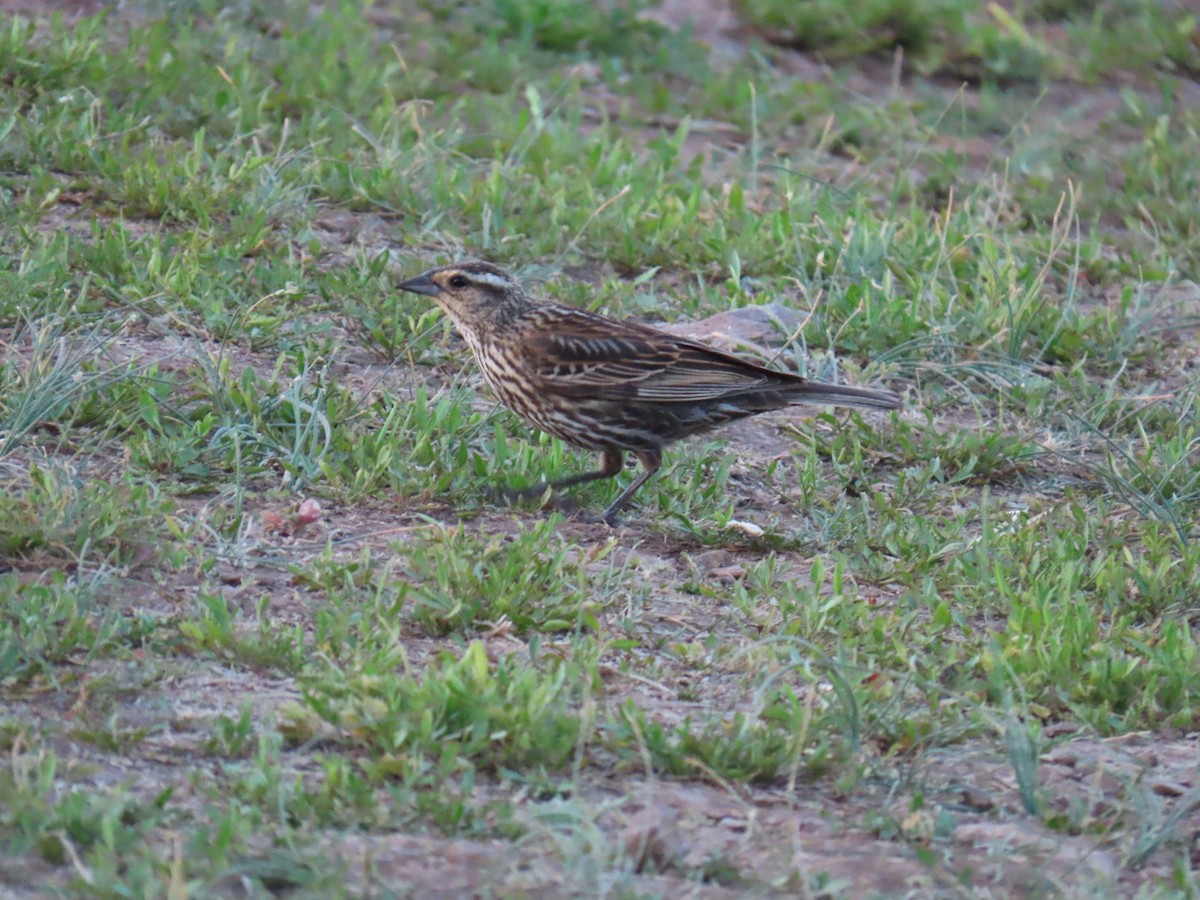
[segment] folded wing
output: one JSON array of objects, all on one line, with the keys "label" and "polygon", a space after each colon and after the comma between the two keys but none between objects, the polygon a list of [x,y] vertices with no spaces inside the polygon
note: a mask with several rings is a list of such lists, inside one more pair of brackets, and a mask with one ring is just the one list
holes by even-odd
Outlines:
[{"label": "folded wing", "polygon": [[526,373],[543,390],[563,395],[616,400],[640,400],[660,402],[697,402],[765,388],[804,384],[801,377],[767,370],[723,352],[637,324],[597,318],[583,311],[556,312],[551,320],[544,320],[528,332],[525,348]]}]

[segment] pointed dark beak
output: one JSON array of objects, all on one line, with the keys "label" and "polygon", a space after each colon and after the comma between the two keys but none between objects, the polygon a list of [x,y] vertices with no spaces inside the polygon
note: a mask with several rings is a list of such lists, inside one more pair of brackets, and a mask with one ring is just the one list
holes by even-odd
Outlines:
[{"label": "pointed dark beak", "polygon": [[435,297],[441,293],[441,289],[426,273],[414,278],[398,284],[399,289],[405,291]]}]

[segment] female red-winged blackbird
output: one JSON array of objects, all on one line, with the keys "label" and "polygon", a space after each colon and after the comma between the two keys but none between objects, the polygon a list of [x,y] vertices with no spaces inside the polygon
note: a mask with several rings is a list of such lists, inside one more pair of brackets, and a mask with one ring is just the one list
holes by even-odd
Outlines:
[{"label": "female red-winged blackbird", "polygon": [[438,267],[399,285],[402,290],[431,296],[453,321],[472,350],[485,379],[503,405],[542,430],[576,446],[603,453],[600,470],[519,492],[528,496],[617,475],[623,468],[625,451],[633,451],[645,469],[602,514],[603,521],[613,525],[616,514],[660,466],[665,445],[732,420],[795,404],[822,404],[894,409],[902,404],[895,394],[816,382],[788,373],[771,370],[708,346],[639,324],[530,298],[516,279],[490,263],[472,261]]}]

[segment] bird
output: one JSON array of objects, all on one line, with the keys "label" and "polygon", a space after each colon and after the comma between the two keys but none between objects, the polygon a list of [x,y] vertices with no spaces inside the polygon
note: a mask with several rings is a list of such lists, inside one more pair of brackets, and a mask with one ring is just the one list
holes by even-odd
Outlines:
[{"label": "bird", "polygon": [[903,405],[895,393],[811,381],[796,374],[770,369],[708,345],[630,320],[619,319],[530,296],[519,280],[491,262],[469,260],[433,268],[397,285],[400,290],[430,297],[451,320],[471,350],[484,379],[502,405],[538,429],[579,448],[601,453],[599,469],[509,494],[529,499],[597,480],[613,478],[623,471],[627,451],[635,454],[643,469],[604,511],[599,520],[613,527],[633,496],[661,467],[665,447],[683,438],[708,431],[724,423],[796,404],[839,405],[891,410]]}]

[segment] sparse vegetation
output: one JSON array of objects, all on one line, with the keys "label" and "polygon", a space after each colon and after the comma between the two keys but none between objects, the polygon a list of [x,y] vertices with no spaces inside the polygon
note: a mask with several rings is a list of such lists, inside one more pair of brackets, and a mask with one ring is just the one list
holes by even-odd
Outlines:
[{"label": "sparse vegetation", "polygon": [[[631,895],[731,890],[820,896],[998,894],[1193,896],[1197,891],[1195,749],[1200,703],[1195,601],[1200,583],[1200,238],[1196,12],[1182,3],[738,1],[724,20],[701,3],[225,4],[202,1],[103,10],[22,3],[0,32],[0,886],[21,895],[367,895],[442,890]],[[575,473],[594,461],[528,431],[489,399],[453,330],[421,300],[392,290],[399,276],[468,254],[488,257],[568,303],[677,326],[762,303],[798,323],[755,338],[775,360],[826,380],[873,381],[907,393],[909,408],[891,418],[822,412],[771,415],[676,449],[617,530],[494,500],[492,491]],[[573,493],[578,504],[602,508],[615,488],[595,483]]]}]

